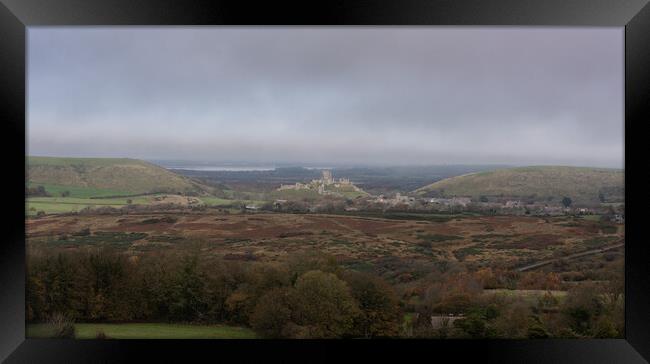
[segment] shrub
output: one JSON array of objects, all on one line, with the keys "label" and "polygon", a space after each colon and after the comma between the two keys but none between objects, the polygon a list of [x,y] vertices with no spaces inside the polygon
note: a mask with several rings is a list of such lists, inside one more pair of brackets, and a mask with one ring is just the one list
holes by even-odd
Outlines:
[{"label": "shrub", "polygon": [[441,302],[433,307],[434,312],[449,314],[447,313],[457,314],[461,314],[467,310],[471,305],[471,298],[468,294],[460,293],[455,293],[457,294],[452,294],[443,298]]},{"label": "shrub", "polygon": [[176,218],[169,216],[164,216],[166,217],[158,218],[151,218],[145,219],[140,222],[142,224],[148,224],[167,223],[173,223],[177,222],[177,218]]},{"label": "shrub", "polygon": [[296,295],[296,303],[293,313],[296,317],[299,325],[309,327],[309,336],[315,338],[334,338],[349,335],[353,329],[354,319],[360,313],[356,301],[351,295],[348,285],[333,274],[316,270],[307,272],[298,278],[295,285]]},{"label": "shrub", "polygon": [[75,338],[75,331],[74,322],[71,317],[71,316],[59,313],[55,313],[49,318],[49,323],[52,327],[53,331],[53,335],[55,338],[70,339]]},{"label": "shrub", "polygon": [[393,337],[398,335],[400,326],[399,322],[402,315],[399,308],[398,299],[391,287],[385,282],[379,278],[366,273],[349,272],[343,277],[350,287],[353,297],[357,300],[361,313],[355,319],[356,334],[365,337]]},{"label": "shrub", "polygon": [[30,188],[26,187],[26,195],[28,196],[41,197],[47,197],[52,196],[45,190],[44,186],[38,186],[34,188]]},{"label": "shrub", "polygon": [[424,234],[422,235],[418,235],[418,239],[419,238],[425,241],[434,242],[443,242],[457,240],[461,240],[462,238],[463,237],[454,235],[432,234]]},{"label": "shrub", "polygon": [[71,234],[74,236],[88,236],[92,233],[91,232],[89,228],[85,228],[77,232]]},{"label": "shrub", "polygon": [[567,320],[568,325],[572,330],[578,334],[588,336],[592,335],[595,324],[594,320],[603,313],[603,306],[599,295],[600,293],[597,288],[591,285],[586,285],[570,290],[562,306],[562,312]]},{"label": "shrub", "polygon": [[538,325],[537,324],[528,328],[528,330],[527,334],[528,338],[533,339],[547,338],[549,337],[549,333],[542,327],[544,326]]},{"label": "shrub", "polygon": [[457,320],[453,322],[453,326],[460,329],[472,338],[478,338],[485,337],[487,333],[487,323],[485,317],[479,313],[472,312],[462,319]]},{"label": "shrub", "polygon": [[428,241],[421,241],[416,243],[417,246],[428,249],[432,248],[432,242]]},{"label": "shrub", "polygon": [[291,321],[291,312],[290,291],[284,288],[274,288],[262,296],[256,306],[250,318],[250,324],[256,332],[261,333],[264,337],[273,338],[280,338],[287,333],[287,326]]},{"label": "shrub", "polygon": [[607,318],[601,318],[597,323],[595,329],[594,337],[599,338],[616,338],[621,337],[613,322]]}]

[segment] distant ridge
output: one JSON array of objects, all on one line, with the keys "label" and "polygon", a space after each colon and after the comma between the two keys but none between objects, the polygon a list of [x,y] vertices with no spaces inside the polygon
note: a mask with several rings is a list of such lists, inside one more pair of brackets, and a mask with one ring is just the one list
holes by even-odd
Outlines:
[{"label": "distant ridge", "polygon": [[171,193],[209,193],[211,188],[161,167],[141,160],[126,158],[67,158],[30,156],[26,158],[27,168],[26,180],[32,183],[50,184],[63,186],[82,187],[117,190],[136,194],[160,192]]},{"label": "distant ridge", "polygon": [[478,198],[482,196],[490,197],[527,198],[533,198],[537,200],[552,200],[556,202],[566,196],[579,203],[588,204],[595,204],[603,202],[623,202],[624,196],[624,171],[620,169],[556,166],[530,166],[495,170],[493,171],[472,173],[445,179],[417,189],[415,193],[420,195],[449,197],[454,196],[465,196]]}]

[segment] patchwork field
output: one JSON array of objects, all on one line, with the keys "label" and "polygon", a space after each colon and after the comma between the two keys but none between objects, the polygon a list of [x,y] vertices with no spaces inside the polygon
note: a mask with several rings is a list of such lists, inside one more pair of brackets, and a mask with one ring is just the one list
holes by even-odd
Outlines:
[{"label": "patchwork field", "polygon": [[[112,193],[117,193],[111,190],[103,190],[80,188],[81,191],[69,191],[70,195],[62,198],[60,194],[47,197],[30,197],[26,199],[26,216],[35,216],[41,211],[46,214],[57,214],[74,212],[78,212],[84,209],[94,209],[104,207],[110,207],[118,209],[128,205],[144,205],[148,206],[166,204],[172,204],[185,207],[191,205],[218,206],[248,205],[261,206],[265,201],[245,201],[230,199],[226,199],[209,196],[191,197],[170,194],[128,195],[117,197],[110,197]],[[51,187],[46,187],[49,193]],[[68,191],[61,189],[61,192]]]}]

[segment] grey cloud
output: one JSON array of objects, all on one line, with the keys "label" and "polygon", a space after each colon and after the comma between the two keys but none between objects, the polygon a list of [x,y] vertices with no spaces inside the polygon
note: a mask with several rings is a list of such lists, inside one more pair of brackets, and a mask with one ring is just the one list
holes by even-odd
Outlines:
[{"label": "grey cloud", "polygon": [[623,28],[453,28],[449,27],[237,28],[46,28],[29,29],[28,100],[28,145],[30,154],[90,156],[125,156],[155,159],[240,160],[414,164],[464,163],[565,164],[622,167],[623,156]]}]

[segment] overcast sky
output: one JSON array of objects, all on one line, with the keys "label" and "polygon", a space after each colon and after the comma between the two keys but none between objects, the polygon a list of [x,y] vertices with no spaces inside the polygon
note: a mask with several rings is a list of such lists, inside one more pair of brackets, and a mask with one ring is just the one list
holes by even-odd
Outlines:
[{"label": "overcast sky", "polygon": [[360,164],[550,164],[623,167],[623,28],[366,27],[328,28],[178,28],[119,27],[89,28],[32,27],[28,34],[28,153],[32,155],[121,157],[207,161],[298,162]]}]

